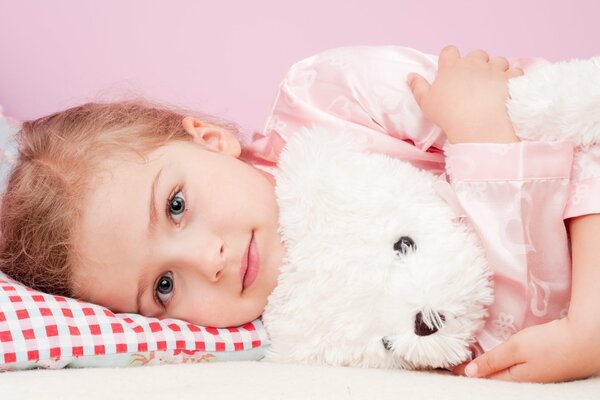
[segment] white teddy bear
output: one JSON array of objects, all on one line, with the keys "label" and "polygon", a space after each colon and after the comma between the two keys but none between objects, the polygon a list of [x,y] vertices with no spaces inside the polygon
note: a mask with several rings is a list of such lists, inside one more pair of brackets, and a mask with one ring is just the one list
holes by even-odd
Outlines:
[{"label": "white teddy bear", "polygon": [[[405,162],[384,155],[365,153],[350,135],[314,130],[292,136],[280,157],[276,188],[280,211],[280,231],[288,249],[277,285],[269,299],[262,319],[272,341],[266,360],[349,366],[392,368],[445,368],[471,359],[470,346],[477,331],[483,327],[487,307],[493,300],[490,271],[477,237],[435,190],[436,177]],[[578,145],[597,144],[600,127],[600,57],[589,60],[550,64],[510,81],[507,108],[518,136],[531,140],[572,140]]]}]

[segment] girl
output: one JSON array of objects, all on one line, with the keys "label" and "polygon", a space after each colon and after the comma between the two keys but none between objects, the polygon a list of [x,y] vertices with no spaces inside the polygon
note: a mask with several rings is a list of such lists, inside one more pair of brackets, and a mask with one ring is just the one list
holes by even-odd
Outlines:
[{"label": "girl", "polygon": [[[590,238],[600,233],[594,210],[566,203],[573,145],[518,142],[505,111],[508,79],[523,73],[502,58],[491,59],[481,50],[461,58],[456,47],[446,47],[439,56],[439,70],[431,87],[421,75],[406,82],[408,73],[417,72],[432,80],[437,68],[436,58],[406,48],[343,48],[296,63],[282,83],[267,129],[243,147],[232,128],[203,117],[196,118],[137,104],[88,104],[24,124],[20,134],[21,154],[4,197],[0,223],[2,231],[1,266],[6,273],[39,290],[75,297],[106,306],[116,312],[132,312],[150,316],[179,318],[202,325],[227,326],[242,324],[260,315],[275,284],[285,249],[277,229],[277,210],[272,172],[286,139],[300,127],[313,124],[349,131],[365,138],[365,150],[382,152],[438,173],[447,161],[458,197],[483,240],[496,275],[496,299],[487,325],[477,341],[486,352],[463,369],[469,375],[533,381],[557,381],[589,376],[600,370],[600,344],[594,339],[596,322],[594,285],[599,279]],[[568,247],[562,217],[566,205],[570,221],[574,270],[572,304],[568,307],[570,283]],[[519,168],[493,168],[500,158],[520,161]],[[541,215],[521,212],[527,206]],[[536,169],[551,157],[552,164]],[[537,223],[529,230],[528,217]],[[446,156],[440,151],[448,140]],[[504,197],[489,205],[498,194]]]}]

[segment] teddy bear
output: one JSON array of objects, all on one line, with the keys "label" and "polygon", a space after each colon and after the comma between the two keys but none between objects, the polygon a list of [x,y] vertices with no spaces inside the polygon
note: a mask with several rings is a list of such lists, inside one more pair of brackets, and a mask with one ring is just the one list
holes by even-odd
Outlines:
[{"label": "teddy bear", "polygon": [[[442,178],[386,155],[364,153],[353,136],[312,127],[290,138],[280,157],[276,179],[276,194],[280,208],[280,231],[287,250],[276,287],[269,297],[262,319],[271,341],[265,360],[341,366],[416,369],[427,368],[447,368],[470,359],[474,336],[484,325],[487,307],[493,302],[493,284],[484,251],[476,234],[436,189]],[[597,144],[600,130],[600,56],[592,59],[549,64],[510,80],[507,109],[517,135],[524,140],[571,140],[578,146]]]}]

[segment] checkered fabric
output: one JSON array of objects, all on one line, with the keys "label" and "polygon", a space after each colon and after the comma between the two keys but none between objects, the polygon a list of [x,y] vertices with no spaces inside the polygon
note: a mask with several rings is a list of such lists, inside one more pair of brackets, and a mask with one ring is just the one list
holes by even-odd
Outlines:
[{"label": "checkered fabric", "polygon": [[[104,307],[68,298],[46,294],[23,286],[0,273],[0,370],[15,369],[13,365],[20,365],[27,361],[50,368],[65,365],[54,362],[64,358],[110,355],[128,353],[134,354],[172,351],[176,354],[183,352],[190,354],[194,352],[214,353],[243,351],[260,347],[267,344],[268,338],[261,321],[257,320],[237,328],[218,329],[193,325],[180,320],[149,318],[134,314],[115,314]],[[172,358],[164,362],[178,362]]]}]

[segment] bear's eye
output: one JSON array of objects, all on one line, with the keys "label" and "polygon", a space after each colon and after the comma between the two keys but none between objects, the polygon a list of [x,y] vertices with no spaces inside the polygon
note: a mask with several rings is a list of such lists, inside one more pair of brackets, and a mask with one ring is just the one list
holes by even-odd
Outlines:
[{"label": "bear's eye", "polygon": [[402,236],[393,246],[395,251],[398,256],[402,255],[406,255],[409,251],[415,251],[416,249],[416,245],[413,239],[407,236]]}]

